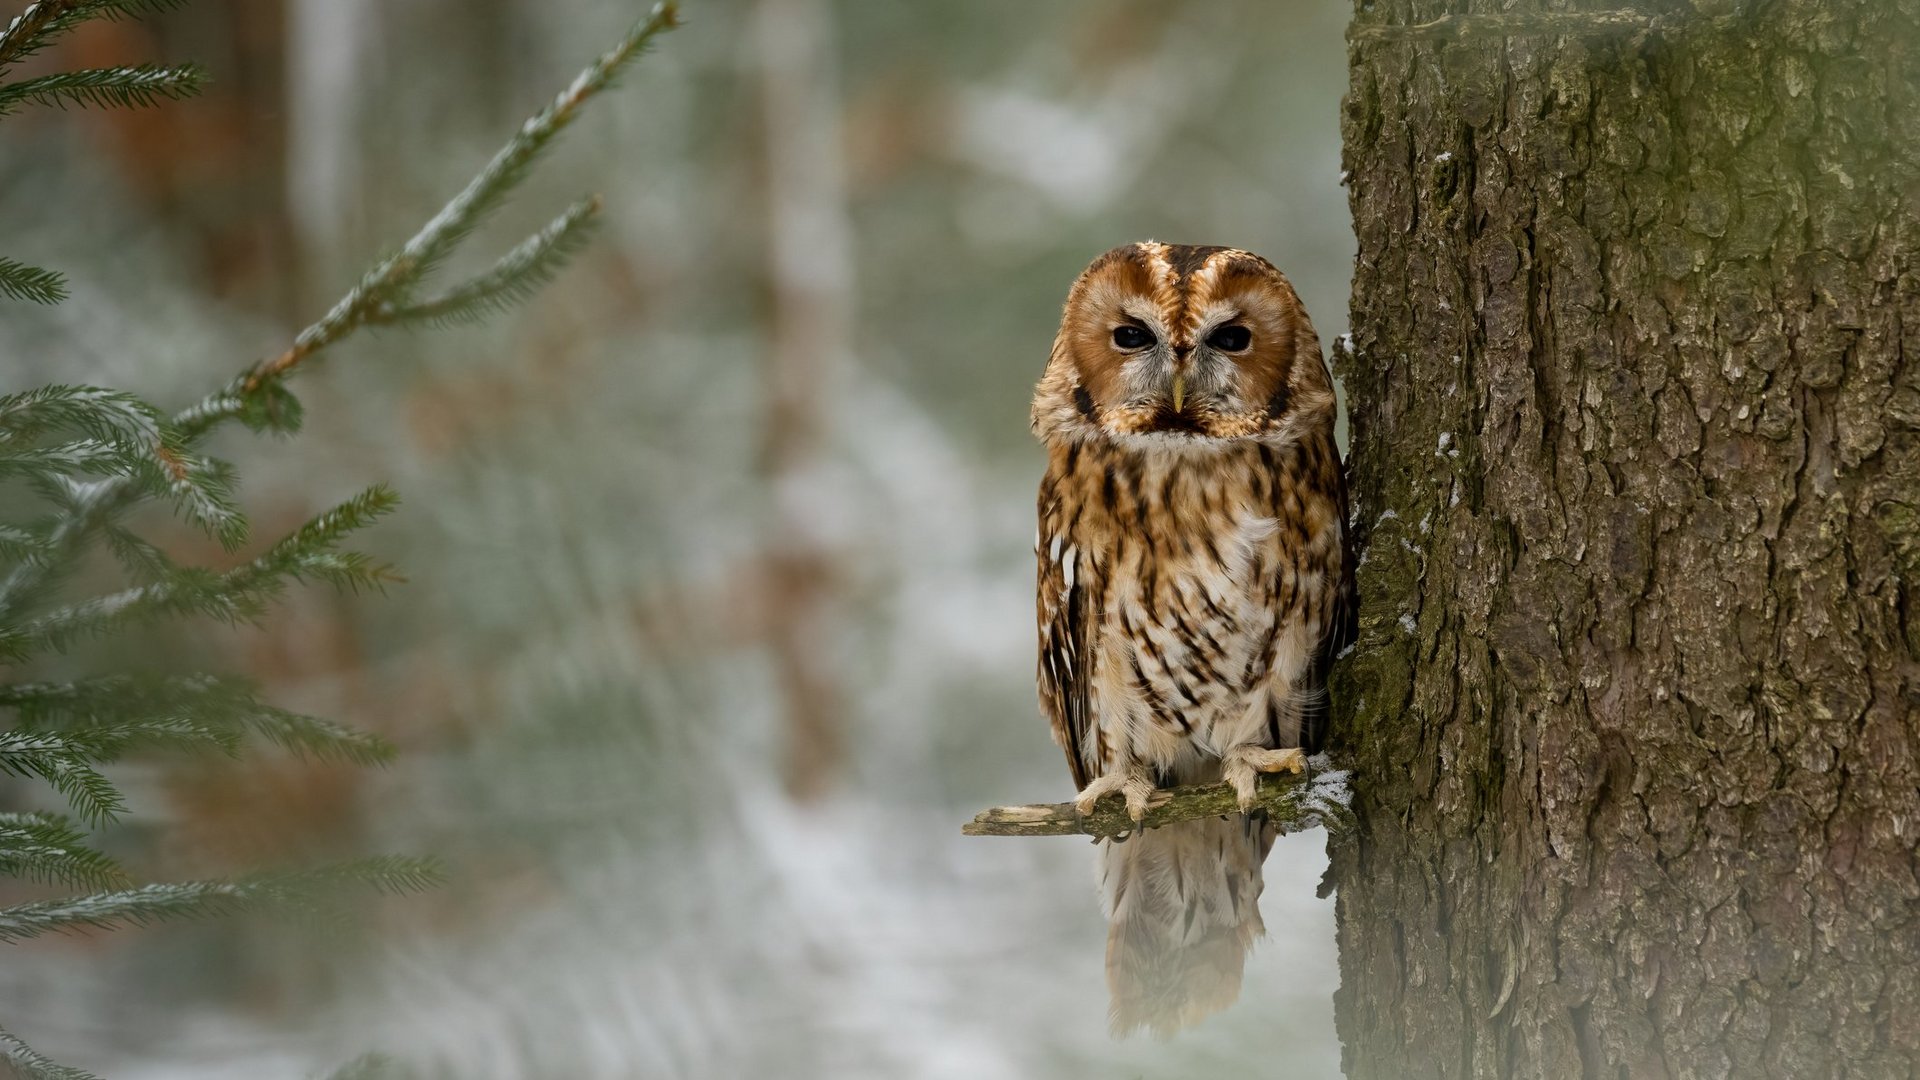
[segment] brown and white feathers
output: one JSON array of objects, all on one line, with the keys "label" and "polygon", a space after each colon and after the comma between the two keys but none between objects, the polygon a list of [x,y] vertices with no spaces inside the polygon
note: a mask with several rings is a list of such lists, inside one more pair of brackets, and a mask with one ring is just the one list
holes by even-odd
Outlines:
[{"label": "brown and white feathers", "polygon": [[[1354,613],[1344,477],[1334,440],[1335,394],[1313,328],[1288,280],[1266,260],[1239,249],[1142,243],[1117,248],[1095,259],[1074,284],[1032,410],[1032,427],[1047,449],[1048,465],[1038,497],[1039,696],[1085,806],[1118,793],[1138,819],[1159,787],[1226,779],[1250,805],[1258,772],[1295,769],[1325,741],[1325,668],[1352,636]],[[1103,845],[1102,887],[1110,923],[1108,966],[1115,1030],[1173,1031],[1237,998],[1244,950],[1259,933],[1260,866],[1274,836],[1258,816],[1169,827]]]}]

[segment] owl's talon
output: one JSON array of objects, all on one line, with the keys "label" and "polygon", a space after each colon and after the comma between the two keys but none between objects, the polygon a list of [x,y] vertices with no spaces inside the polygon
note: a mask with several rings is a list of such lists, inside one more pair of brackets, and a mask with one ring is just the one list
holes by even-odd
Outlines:
[{"label": "owl's talon", "polygon": [[1252,809],[1257,802],[1257,787],[1259,773],[1291,772],[1297,775],[1306,773],[1306,761],[1304,752],[1297,748],[1274,749],[1248,744],[1234,747],[1223,756],[1222,767],[1223,778],[1236,792],[1239,807],[1243,812]]},{"label": "owl's talon", "polygon": [[1124,800],[1129,817],[1136,822],[1141,822],[1149,809],[1162,805],[1171,797],[1170,793],[1160,791],[1154,781],[1141,770],[1128,770],[1103,775],[1094,779],[1081,790],[1074,801],[1076,809],[1083,815],[1091,815],[1100,799],[1111,794],[1120,794]]}]

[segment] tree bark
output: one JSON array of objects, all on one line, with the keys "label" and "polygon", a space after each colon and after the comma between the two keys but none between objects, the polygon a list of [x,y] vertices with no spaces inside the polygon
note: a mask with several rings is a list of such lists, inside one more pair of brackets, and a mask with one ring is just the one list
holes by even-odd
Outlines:
[{"label": "tree bark", "polygon": [[1351,83],[1342,125],[1358,242],[1350,347],[1335,352],[1349,394],[1363,611],[1362,641],[1335,673],[1336,737],[1354,769],[1356,829],[1332,837],[1342,976],[1335,1007],[1350,1077],[1908,1077],[1920,1074],[1920,404],[1920,2],[1892,0],[1655,0],[1637,12],[1586,0],[1501,12],[1464,0],[1367,0],[1350,37]]}]

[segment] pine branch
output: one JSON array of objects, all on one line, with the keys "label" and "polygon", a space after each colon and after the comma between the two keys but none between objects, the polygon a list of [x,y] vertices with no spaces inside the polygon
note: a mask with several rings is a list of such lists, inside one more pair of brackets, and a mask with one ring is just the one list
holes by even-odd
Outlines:
[{"label": "pine branch", "polygon": [[32,561],[44,558],[49,553],[46,537],[40,532],[28,527],[0,524],[0,561],[13,562]]},{"label": "pine branch", "polygon": [[230,914],[244,907],[245,896],[241,884],[211,881],[147,885],[123,890],[17,905],[0,910],[0,943],[20,941],[52,932],[150,925],[162,921]]},{"label": "pine branch", "polygon": [[488,164],[413,237],[391,261],[399,267],[432,269],[526,178],[534,164],[577,117],[588,100],[612,86],[618,75],[644,52],[656,36],[679,26],[677,0],[662,0],[613,47],[590,64],[550,104],[530,118]]},{"label": "pine branch", "polygon": [[[10,472],[46,480],[54,475],[91,474],[121,477],[135,486],[129,495],[142,492],[170,499],[177,511],[230,549],[245,539],[246,525],[232,499],[234,475],[227,463],[188,452],[158,410],[130,394],[88,386],[54,385],[0,397],[0,476]],[[91,518],[85,511],[98,492],[48,488],[47,494],[67,511],[66,517],[87,519],[89,533],[105,521],[106,514]],[[30,569],[17,568],[0,590],[0,598],[11,598],[17,591],[16,580],[35,576]],[[70,431],[86,438],[47,446],[36,441],[50,431]],[[54,552],[63,550],[59,529],[46,542]],[[15,605],[0,599],[0,612]]]},{"label": "pine branch", "polygon": [[[483,169],[393,255],[380,261],[320,319],[302,330],[284,353],[257,363],[222,388],[173,416],[169,428],[189,445],[225,420],[236,419],[256,430],[293,431],[299,427],[302,409],[283,382],[303,363],[357,329],[380,321],[380,316],[414,307],[408,299],[426,274],[526,177],[528,169],[593,96],[604,90],[657,36],[678,26],[677,0],[663,0],[610,50],[590,65],[549,105],[527,121]],[[131,483],[124,480],[97,486],[76,502],[45,539],[45,557],[16,565],[0,585],[0,616],[17,609],[108,520],[138,497]],[[519,245],[487,273],[447,293],[481,309],[490,301],[514,296],[513,281],[530,281],[555,269],[586,222],[573,222],[542,244],[542,239],[586,209],[581,203],[537,235]],[[6,64],[9,36],[17,42],[36,39],[58,8],[58,18],[140,8],[136,0],[41,0],[0,37],[0,68]]]},{"label": "pine branch", "polygon": [[12,474],[36,476],[83,473],[127,476],[139,471],[146,464],[142,450],[90,439],[32,447],[0,448],[0,478]]},{"label": "pine branch", "polygon": [[232,882],[206,881],[146,885],[119,891],[17,905],[0,910],[0,943],[23,940],[49,933],[150,925],[164,921],[225,915],[266,906],[307,906],[332,900],[343,888],[393,894],[415,892],[434,887],[445,879],[435,861],[386,856],[351,861],[316,870],[255,877]]},{"label": "pine branch", "polygon": [[399,506],[399,495],[384,484],[376,484],[333,508],[314,517],[251,564],[251,573],[263,581],[286,577],[323,580],[345,590],[356,592],[362,588],[380,589],[387,583],[405,581],[390,567],[357,554],[335,552],[334,548],[352,532],[364,529]]},{"label": "pine branch", "polygon": [[60,34],[86,20],[97,18],[109,21],[170,10],[183,6],[189,0],[38,0],[31,4],[0,33],[0,71],[46,47]]},{"label": "pine branch", "polygon": [[233,499],[234,471],[223,461],[172,449],[164,442],[142,443],[81,439],[68,442],[20,446],[0,441],[0,477],[19,476],[32,482],[54,502],[69,502],[70,489],[62,489],[55,481],[77,475],[115,477],[135,483],[138,491],[170,501],[179,515],[230,550],[246,539],[247,525]]},{"label": "pine branch", "polygon": [[[590,65],[549,105],[527,121],[486,166],[393,255],[381,261],[320,320],[302,331],[288,351],[257,365],[220,396],[244,400],[279,382],[305,361],[389,308],[404,307],[409,292],[525,178],[532,165],[575,118],[586,101],[610,86],[618,73],[639,56],[656,36],[679,25],[676,0],[664,0],[607,52]],[[203,409],[195,415],[199,423],[219,418]]]},{"label": "pine branch", "polygon": [[76,1068],[60,1065],[41,1055],[10,1032],[0,1029],[0,1059],[6,1062],[19,1080],[102,1080],[98,1076]]},{"label": "pine branch", "polygon": [[101,635],[145,621],[172,616],[201,615],[229,624],[252,622],[265,614],[270,602],[283,592],[286,578],[307,569],[314,577],[338,569],[333,565],[345,557],[324,552],[294,560],[292,568],[276,574],[265,572],[258,561],[225,573],[213,573],[197,567],[182,568],[165,579],[57,608],[18,626],[0,629],[0,658],[18,662],[41,652],[62,652],[80,640]]},{"label": "pine branch", "polygon": [[137,490],[124,477],[87,485],[86,490],[76,490],[41,546],[38,557],[18,563],[0,583],[0,617],[9,616],[26,607],[71,567],[74,555],[94,532],[132,501]]},{"label": "pine branch", "polygon": [[62,795],[84,820],[96,824],[112,820],[125,810],[124,799],[110,782],[91,765],[109,757],[97,743],[83,736],[66,734],[0,731],[0,774],[44,779]]},{"label": "pine branch", "polygon": [[437,859],[387,855],[379,855],[350,860],[320,868],[257,876],[242,881],[237,885],[249,903],[293,904],[308,905],[330,902],[343,893],[370,890],[383,895],[402,895],[424,891],[445,884],[445,872]]},{"label": "pine branch", "polygon": [[84,0],[36,0],[12,20],[4,31],[0,31],[0,70],[22,58],[46,46],[64,19],[70,16],[72,9],[81,6]]},{"label": "pine branch", "polygon": [[0,658],[18,661],[44,651],[63,651],[74,642],[158,617],[193,615],[211,617],[230,624],[258,620],[291,581],[321,581],[347,591],[383,591],[385,584],[404,580],[389,566],[358,553],[336,551],[335,547],[348,534],[367,525],[397,505],[397,495],[381,484],[314,518],[257,559],[219,574],[197,567],[177,568],[160,580],[58,608],[14,626],[0,627]]},{"label": "pine branch", "polygon": [[186,568],[163,580],[58,608],[18,625],[0,628],[0,659],[17,663],[44,651],[62,652],[78,641],[159,617],[195,614],[206,615],[231,624],[256,618],[274,593],[256,585],[244,569],[219,575],[197,568]]},{"label": "pine branch", "polygon": [[64,277],[56,272],[0,257],[0,294],[11,299],[25,300],[43,304],[55,304],[67,299],[68,291]]},{"label": "pine branch", "polygon": [[[1170,789],[1166,803],[1148,810],[1143,822],[1135,823],[1127,814],[1122,800],[1117,795],[1101,800],[1092,814],[1081,815],[1072,802],[991,808],[981,812],[961,829],[964,835],[1019,836],[1085,835],[1099,839],[1201,818],[1240,813],[1234,789],[1223,783]],[[1322,826],[1339,827],[1351,813],[1347,809],[1347,771],[1323,769],[1310,778],[1261,776],[1257,804],[1282,831],[1295,832]]]},{"label": "pine branch", "polygon": [[110,22],[147,15],[162,13],[186,7],[193,0],[81,0],[71,6],[72,10],[67,17],[69,24],[88,19],[99,19]]},{"label": "pine branch", "polygon": [[368,317],[375,324],[400,324],[422,322],[438,325],[477,321],[529,298],[555,277],[564,264],[585,245],[597,222],[601,201],[597,196],[584,199],[498,260],[489,270],[437,296],[399,306],[386,305]]},{"label": "pine branch", "polygon": [[261,736],[295,754],[362,765],[383,765],[392,759],[395,750],[385,739],[323,719],[287,711],[259,701],[257,688],[247,680],[200,675],[164,677],[113,675],[62,683],[24,683],[0,687],[0,708],[15,709],[19,724],[32,731],[85,731],[108,725],[146,719],[185,716],[217,730]]},{"label": "pine branch", "polygon": [[237,478],[231,465],[218,459],[170,449],[164,443],[156,452],[163,468],[164,491],[178,513],[230,551],[240,546],[248,537],[248,524],[232,497]]},{"label": "pine branch", "polygon": [[198,93],[205,79],[205,72],[194,63],[168,67],[151,64],[62,72],[10,84],[0,84],[0,117],[26,104],[118,108],[148,107],[166,100],[179,100]]},{"label": "pine branch", "polygon": [[295,754],[368,766],[389,764],[395,756],[394,746],[382,737],[321,718],[259,704],[245,719],[247,728]]},{"label": "pine branch", "polygon": [[164,439],[164,422],[161,412],[132,394],[90,386],[55,384],[0,397],[0,445],[22,442],[54,428],[80,432],[100,441],[138,445],[159,445]]},{"label": "pine branch", "polygon": [[121,887],[127,881],[124,872],[107,856],[86,846],[84,835],[65,818],[44,814],[0,813],[0,874],[42,882],[94,888]]},{"label": "pine branch", "polygon": [[147,584],[162,580],[179,570],[178,565],[155,545],[122,526],[109,524],[101,532],[111,553],[130,577],[137,582]]},{"label": "pine branch", "polygon": [[112,721],[64,731],[0,730],[0,774],[44,779],[87,821],[96,824],[115,819],[126,807],[116,787],[92,766],[118,759],[134,748],[214,749],[232,756],[238,752],[238,734],[187,716],[158,716]]}]

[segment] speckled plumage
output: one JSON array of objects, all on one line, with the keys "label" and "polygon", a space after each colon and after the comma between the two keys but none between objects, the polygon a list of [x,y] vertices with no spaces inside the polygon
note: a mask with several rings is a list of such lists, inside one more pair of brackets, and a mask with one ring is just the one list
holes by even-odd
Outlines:
[{"label": "speckled plumage", "polygon": [[[1086,808],[1106,794],[1120,794],[1138,818],[1161,786],[1227,779],[1249,804],[1258,772],[1294,769],[1325,740],[1325,666],[1352,637],[1354,608],[1344,477],[1334,440],[1335,396],[1311,325],[1286,277],[1264,260],[1238,249],[1146,243],[1117,248],[1095,260],[1074,284],[1033,408],[1033,427],[1049,453],[1039,495],[1038,568],[1039,694]],[[1159,830],[1103,847],[1103,881],[1112,928],[1108,958],[1116,1029],[1172,1030],[1234,1000],[1245,946],[1258,934],[1259,867],[1274,837],[1262,821],[1243,819]]]}]

